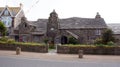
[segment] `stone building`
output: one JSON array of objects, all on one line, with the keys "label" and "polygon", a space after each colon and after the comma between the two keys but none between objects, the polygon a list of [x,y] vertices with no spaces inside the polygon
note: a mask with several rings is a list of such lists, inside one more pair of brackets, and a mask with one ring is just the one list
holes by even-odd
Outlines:
[{"label": "stone building", "polygon": [[69,41],[69,37],[72,37],[76,39],[79,43],[84,44],[90,44],[94,43],[94,40],[100,37],[102,32],[103,32],[103,30],[107,28],[107,26],[104,20],[99,14],[98,12],[96,16],[94,17],[96,18],[83,18],[73,17],[64,19],[60,19],[58,18],[58,14],[57,14],[54,9],[52,13],[51,11],[49,18],[47,19],[39,19],[36,21],[28,21],[24,16],[21,20],[21,22],[16,30],[14,30],[14,34],[17,35],[18,39],[15,40],[17,40],[27,42],[43,42],[45,38],[49,39],[49,42],[54,43],[58,43],[67,44]]},{"label": "stone building", "polygon": [[54,9],[52,13],[51,11],[49,18],[47,19],[39,19],[36,21],[30,21],[25,18],[24,12],[22,8],[23,6],[24,5],[20,4],[20,7],[7,7],[9,6],[4,7],[0,7],[0,20],[4,23],[8,30],[8,36],[9,36],[17,41],[30,42],[44,42],[45,39],[49,39],[49,42],[52,43],[58,43],[67,44],[69,42],[69,38],[72,37],[76,39],[80,44],[90,44],[94,43],[94,40],[100,37],[101,37],[101,32],[102,34],[103,30],[107,28],[107,26],[103,18],[102,19],[99,13],[96,14],[95,18],[84,18],[74,17],[62,19],[59,18],[57,13],[56,13]]},{"label": "stone building", "polygon": [[24,13],[23,8],[22,10],[23,5],[21,3],[19,7],[10,7],[8,6],[4,7],[0,7],[0,21],[2,21],[5,25],[7,29],[7,36],[14,36],[12,37],[16,36],[12,34],[14,34],[14,31],[18,26],[21,22],[21,18],[25,16]]}]

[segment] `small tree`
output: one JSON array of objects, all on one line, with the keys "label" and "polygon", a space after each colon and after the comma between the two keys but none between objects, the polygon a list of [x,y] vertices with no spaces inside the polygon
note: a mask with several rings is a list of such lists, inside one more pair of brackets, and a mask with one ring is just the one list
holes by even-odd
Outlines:
[{"label": "small tree", "polygon": [[0,21],[0,34],[3,36],[5,36],[6,32],[6,28],[4,24]]},{"label": "small tree", "polygon": [[102,40],[103,44],[106,44],[111,41],[114,42],[115,40],[115,38],[113,36],[113,31],[110,29],[106,29],[102,35]]}]

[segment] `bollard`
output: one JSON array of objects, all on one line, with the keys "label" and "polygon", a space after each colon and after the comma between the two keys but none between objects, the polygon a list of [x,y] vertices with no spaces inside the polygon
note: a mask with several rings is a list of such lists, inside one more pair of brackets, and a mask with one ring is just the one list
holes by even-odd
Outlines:
[{"label": "bollard", "polygon": [[79,58],[83,58],[83,50],[79,50],[78,52]]},{"label": "bollard", "polygon": [[21,49],[22,48],[18,47],[16,49],[16,55],[19,55],[21,51]]}]

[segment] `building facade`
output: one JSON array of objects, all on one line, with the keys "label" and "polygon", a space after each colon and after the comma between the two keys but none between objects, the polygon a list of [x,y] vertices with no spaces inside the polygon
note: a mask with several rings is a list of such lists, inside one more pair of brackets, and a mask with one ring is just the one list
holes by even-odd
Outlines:
[{"label": "building facade", "polygon": [[12,36],[13,35],[14,37],[13,33],[14,35],[14,31],[18,26],[21,22],[21,18],[25,16],[24,13],[23,8],[22,10],[23,5],[21,3],[19,7],[10,7],[8,6],[4,7],[0,7],[0,21],[2,21],[5,25],[7,29],[7,36]]},{"label": "building facade", "polygon": [[21,22],[18,26],[18,30],[13,30],[16,31],[17,31],[17,33],[13,32],[17,35],[19,41],[30,42],[45,42],[43,41],[47,38],[48,39],[50,43],[58,43],[67,44],[69,42],[69,38],[72,37],[76,39],[80,44],[93,44],[95,39],[99,38],[100,36],[101,38],[101,35],[103,31],[103,30],[107,28],[107,26],[104,20],[99,14],[98,12],[96,16],[94,17],[96,18],[81,18],[75,17],[63,19],[59,19],[58,16],[58,15],[55,11],[54,9],[52,13],[51,11],[49,18],[47,19],[39,19],[36,21],[29,21],[24,17],[21,18]]},{"label": "building facade", "polygon": [[0,20],[5,24],[8,29],[9,32],[8,36],[15,39],[16,41],[29,42],[44,42],[45,39],[48,39],[50,43],[58,43],[65,44],[69,43],[69,38],[71,37],[75,38],[78,42],[78,43],[83,44],[93,44],[95,40],[95,39],[100,38],[103,31],[103,30],[107,28],[107,26],[103,18],[102,19],[99,13],[96,14],[95,18],[85,18],[73,17],[64,19],[60,19],[54,9],[52,13],[51,11],[49,18],[48,16],[48,19],[39,19],[36,21],[28,21],[24,14],[23,10],[22,9],[22,4],[20,4],[20,7],[9,7],[7,6],[3,8],[1,6],[0,11]]}]

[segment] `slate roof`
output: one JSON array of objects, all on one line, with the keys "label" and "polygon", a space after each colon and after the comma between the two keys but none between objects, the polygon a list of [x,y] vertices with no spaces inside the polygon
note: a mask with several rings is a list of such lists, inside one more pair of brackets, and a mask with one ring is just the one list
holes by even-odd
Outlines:
[{"label": "slate roof", "polygon": [[39,19],[36,21],[28,21],[27,23],[32,26],[36,27],[34,31],[35,32],[31,32],[35,34],[45,33],[46,32],[46,28],[47,24],[45,24],[49,21],[46,19]]},{"label": "slate roof", "polygon": [[[16,16],[21,9],[21,7],[8,7],[8,8],[13,16]],[[0,7],[0,15],[1,13],[4,9],[5,8],[7,7]]]},{"label": "slate roof", "polygon": [[84,18],[72,17],[74,18],[60,19],[59,23],[60,21],[60,29],[74,29],[87,28],[106,28],[107,26],[103,18],[95,18],[97,19],[93,18]]},{"label": "slate roof", "polygon": [[[88,28],[107,28],[107,26],[104,20],[105,19],[99,18],[100,19],[96,18],[98,19],[92,18],[93,19],[89,18],[82,18],[72,17],[74,18],[60,19],[59,20],[60,25],[59,29],[75,29]],[[42,32],[40,33],[45,33],[47,28],[46,28],[48,20],[49,19],[39,19],[36,21],[29,21],[27,22],[28,24],[36,27],[35,32],[37,31],[38,33]]]},{"label": "slate roof", "polygon": [[115,23],[117,24],[113,23],[115,24],[107,24],[108,28],[113,29],[111,30],[115,33],[113,34],[120,34],[120,23]]}]

